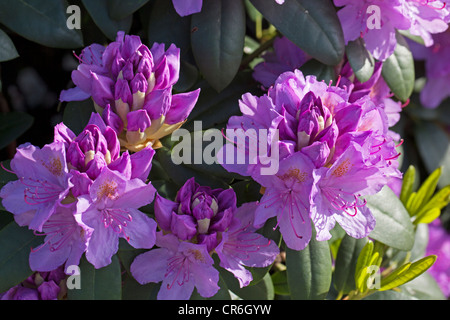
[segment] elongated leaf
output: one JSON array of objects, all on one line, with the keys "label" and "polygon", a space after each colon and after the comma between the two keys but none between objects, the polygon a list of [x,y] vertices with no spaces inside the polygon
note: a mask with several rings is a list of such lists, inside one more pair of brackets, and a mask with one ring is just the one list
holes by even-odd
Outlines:
[{"label": "elongated leaf", "polygon": [[157,0],[152,7],[147,28],[150,45],[154,42],[165,43],[167,47],[174,43],[180,50],[181,57],[184,57],[190,50],[191,21],[190,16],[184,17],[179,16],[175,10],[171,1],[161,0]]},{"label": "elongated leaf", "polygon": [[425,206],[423,206],[417,214],[417,219],[418,219],[431,210],[436,209],[442,210],[445,206],[447,206],[450,201],[450,185],[449,185],[438,191],[428,202]]},{"label": "elongated leaf", "polygon": [[441,168],[437,168],[432,174],[430,174],[420,187],[415,197],[410,206],[406,208],[409,212],[413,216],[428,202],[435,191],[438,182],[442,171]]},{"label": "elongated leaf", "polygon": [[421,122],[415,127],[414,134],[419,152],[424,163],[428,173],[432,173],[437,167],[442,167],[441,177],[438,183],[438,187],[442,188],[450,184],[450,140],[445,131],[433,122],[424,121]]},{"label": "elongated leaf", "polygon": [[376,219],[376,224],[374,229],[369,235],[370,238],[380,241],[380,242],[397,249],[408,251],[413,247],[414,241],[414,229],[407,211],[399,199],[391,189],[386,186],[377,194],[367,197],[367,205]]},{"label": "elongated leaf", "polygon": [[191,36],[192,51],[200,71],[208,82],[219,92],[225,88],[233,79],[237,73],[240,65],[243,53],[245,33],[245,7],[242,1],[214,0],[216,1],[204,1],[201,12],[192,16],[191,25],[191,29],[196,30]]},{"label": "elongated leaf", "polygon": [[439,217],[441,213],[441,210],[438,208],[433,208],[431,209],[422,213],[423,214],[417,215],[415,222],[414,220],[414,224],[425,223],[430,223]]},{"label": "elongated leaf", "polygon": [[415,78],[414,63],[413,57],[405,38],[398,33],[396,34],[397,44],[394,53],[383,62],[382,71],[382,76],[395,96],[402,101],[406,101],[409,98],[413,91]]},{"label": "elongated leaf", "polygon": [[275,294],[282,295],[289,295],[290,293],[287,278],[287,272],[288,271],[284,270],[283,271],[279,271],[272,274],[272,281],[274,286],[274,290]]},{"label": "elongated leaf", "polygon": [[87,124],[91,116],[92,112],[95,112],[93,103],[91,99],[88,99],[83,101],[73,101],[68,103],[65,107],[63,115],[63,123],[67,126],[77,135],[82,131]]},{"label": "elongated leaf", "polygon": [[337,291],[345,294],[355,289],[355,274],[357,262],[361,252],[367,243],[367,238],[360,239],[356,239],[346,235],[343,239],[339,247],[339,248],[335,264],[334,281],[334,285]]},{"label": "elongated leaf", "polygon": [[337,65],[341,60],[345,51],[344,39],[342,29],[334,7],[331,1],[325,0],[293,0],[287,1],[282,5],[278,5],[275,1],[261,0],[251,0],[251,2],[263,15],[268,21],[272,24],[283,34],[307,53],[324,64],[331,65]]},{"label": "elongated leaf", "polygon": [[18,112],[0,113],[0,149],[4,148],[10,143],[27,131],[32,125],[35,119],[30,115],[26,113]]},{"label": "elongated leaf", "polygon": [[128,32],[131,26],[132,20],[132,16],[126,16],[119,20],[115,20],[110,17],[108,13],[109,1],[107,0],[95,0],[97,1],[82,0],[83,4],[89,13],[95,23],[107,38],[113,41],[115,40],[118,31],[123,31]]},{"label": "elongated leaf", "polygon": [[365,47],[364,41],[362,38],[358,38],[357,40],[349,42],[346,47],[346,54],[351,67],[355,75],[360,82],[363,83],[369,80],[373,74],[375,65],[375,61],[372,55],[368,51]]},{"label": "elongated leaf", "polygon": [[368,265],[368,263],[372,256],[374,248],[374,244],[373,241],[369,240],[365,245],[361,251],[358,257],[356,266],[355,267],[355,274],[358,274],[362,268]]},{"label": "elongated leaf", "polygon": [[121,20],[131,15],[147,3],[150,0],[109,0],[107,8],[109,13],[110,17],[115,20]]},{"label": "elongated leaf", "polygon": [[31,230],[29,230],[25,227],[21,227],[13,221],[0,230],[0,292],[4,292],[23,281],[31,275],[32,271],[29,266],[29,259],[30,249],[36,247],[42,243],[42,238],[35,236]]},{"label": "elongated leaf", "polygon": [[[19,55],[11,39],[10,38],[4,31],[0,30],[0,62],[3,61],[11,60],[18,57]],[[0,88],[1,90],[1,85]]]},{"label": "elongated leaf", "polygon": [[60,48],[77,48],[83,46],[83,40],[81,30],[73,29],[67,28],[67,20],[69,16],[66,12],[68,5],[66,1],[59,0],[53,1],[25,0],[18,0],[12,1],[4,0],[0,0],[0,21],[7,27],[28,39],[46,46]]},{"label": "elongated leaf", "polygon": [[120,300],[122,295],[121,290],[121,271],[118,257],[113,255],[111,264],[105,267],[96,270],[84,257],[81,259],[79,267],[80,269],[80,281],[81,289],[72,289],[68,290],[68,300]]},{"label": "elongated leaf", "polygon": [[312,75],[316,76],[317,80],[322,81],[322,80],[329,84],[330,81],[334,81],[336,77],[334,69],[332,66],[326,65],[314,59],[310,60],[300,67],[300,69],[305,76],[308,75]]},{"label": "elongated leaf", "polygon": [[331,256],[329,246],[327,241],[316,241],[314,233],[311,240],[306,249],[299,251],[292,250],[288,248],[286,250],[286,255],[287,277],[291,295],[291,299],[308,300],[318,300],[325,299],[330,288],[332,273]]},{"label": "elongated leaf", "polygon": [[437,257],[434,255],[430,255],[419,260],[409,265],[400,267],[400,272],[393,277],[388,277],[383,284],[383,280],[382,282],[381,288],[378,290],[383,291],[388,290],[399,286],[404,284],[412,280],[420,275],[430,268],[435,262]]},{"label": "elongated leaf", "polygon": [[405,173],[403,177],[402,186],[400,195],[400,199],[405,206],[410,196],[413,191],[413,189],[415,178],[415,173],[416,171],[414,166],[410,165]]}]

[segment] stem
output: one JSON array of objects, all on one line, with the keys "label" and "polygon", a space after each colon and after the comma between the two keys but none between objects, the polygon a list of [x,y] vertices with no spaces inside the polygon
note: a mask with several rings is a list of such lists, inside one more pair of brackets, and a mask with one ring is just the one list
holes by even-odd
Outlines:
[{"label": "stem", "polygon": [[275,41],[276,36],[275,36],[261,44],[255,51],[246,57],[242,60],[240,68],[243,69],[245,69],[248,65],[251,62],[261,54],[273,45],[274,39]]}]

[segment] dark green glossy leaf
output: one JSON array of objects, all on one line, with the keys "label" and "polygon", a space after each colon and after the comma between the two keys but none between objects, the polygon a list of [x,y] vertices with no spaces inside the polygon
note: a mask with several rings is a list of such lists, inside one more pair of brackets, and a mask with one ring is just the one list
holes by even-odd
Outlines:
[{"label": "dark green glossy leaf", "polygon": [[291,299],[306,300],[320,300],[325,299],[330,288],[332,275],[332,263],[330,249],[327,241],[316,241],[314,231],[312,237],[307,247],[301,251],[297,251],[286,248],[286,257],[287,277],[291,295]]},{"label": "dark green glossy leaf", "polygon": [[369,235],[369,237],[394,248],[395,248],[407,251],[413,247],[414,241],[414,229],[407,211],[399,199],[389,187],[384,187],[379,193],[367,197],[367,205],[371,211],[376,220],[376,224],[374,229]]},{"label": "dark green glossy leaf", "polygon": [[400,195],[400,199],[405,206],[407,202],[413,191],[413,188],[415,180],[415,175],[416,171],[414,166],[410,165],[405,173],[403,177],[402,186]]},{"label": "dark green glossy leaf", "polygon": [[367,242],[367,238],[360,239],[356,239],[349,236],[345,235],[339,247],[339,248],[335,264],[334,281],[334,285],[337,291],[345,294],[355,289],[355,276],[356,266],[360,253],[366,244]]},{"label": "dark green glossy leaf", "polygon": [[403,36],[397,33],[396,37],[397,39],[397,44],[394,53],[383,62],[382,71],[382,76],[395,96],[402,101],[408,100],[413,91],[415,80],[414,59],[407,43]]},{"label": "dark green glossy leaf", "polygon": [[173,42],[180,50],[180,56],[183,57],[189,52],[190,48],[191,22],[190,16],[182,17],[178,15],[173,6],[172,1],[161,0],[157,0],[152,7],[152,9],[148,23],[147,29],[150,46],[152,46],[153,42],[164,43],[167,49]]},{"label": "dark green glossy leaf", "polygon": [[64,110],[63,117],[63,123],[67,126],[77,135],[82,131],[87,124],[93,112],[95,112],[93,103],[91,99],[89,99],[82,101],[74,101],[67,103]]},{"label": "dark green glossy leaf", "polygon": [[29,266],[29,259],[30,249],[39,246],[42,242],[43,239],[34,235],[33,232],[25,227],[21,227],[13,221],[0,230],[0,292],[4,292],[23,281],[31,275],[32,271]]},{"label": "dark green glossy leaf", "polygon": [[274,286],[274,290],[275,294],[280,295],[290,295],[289,287],[287,279],[287,272],[288,271],[284,270],[282,271],[278,271],[272,274],[272,281]]},{"label": "dark green glossy leaf", "polygon": [[150,0],[108,0],[108,7],[107,5],[108,12],[112,19],[117,20],[121,20],[131,15],[147,3]]},{"label": "dark green glossy leaf", "polygon": [[7,113],[0,113],[0,149],[4,148],[17,138],[27,131],[32,125],[35,119],[30,115],[26,113],[20,112],[9,112]]},{"label": "dark green glossy leaf", "polygon": [[334,81],[336,77],[334,69],[332,66],[326,65],[314,59],[310,60],[300,67],[300,69],[305,76],[308,75],[315,75],[318,81],[322,81],[322,80],[329,84],[330,81]]},{"label": "dark green glossy leaf", "polygon": [[426,169],[428,173],[432,173],[437,167],[442,167],[441,177],[438,183],[438,187],[442,188],[450,184],[450,139],[445,131],[435,123],[426,121],[421,121],[415,128],[414,133],[418,149]]},{"label": "dark green glossy leaf", "polygon": [[80,271],[80,289],[68,289],[68,300],[120,300],[122,296],[121,279],[121,270],[119,260],[116,255],[112,257],[112,263],[105,267],[98,269],[88,262],[84,256],[81,260],[79,265]]},{"label": "dark green glossy leaf", "polygon": [[[14,59],[18,57],[19,55],[11,39],[10,38],[4,31],[0,30],[0,62],[2,61],[6,61]],[[0,88],[1,90],[1,85]]]},{"label": "dark green glossy leaf", "polygon": [[0,21],[6,26],[29,40],[39,43],[45,46],[59,48],[77,48],[83,46],[83,40],[81,31],[76,29],[69,29],[67,26],[67,20],[70,15],[66,13],[67,7],[69,6],[67,2],[62,0],[50,1],[28,0],[14,0],[16,1],[0,0]]},{"label": "dark green glossy leaf", "polygon": [[325,0],[293,0],[287,1],[281,6],[274,1],[262,0],[251,0],[251,3],[262,13],[264,17],[280,31],[284,35],[310,55],[324,64],[333,65],[337,65],[343,57],[345,50],[345,46],[342,28],[336,13],[336,10],[331,1]]},{"label": "dark green glossy leaf", "polygon": [[233,79],[238,72],[243,54],[244,42],[246,28],[245,19],[245,7],[242,1],[214,0],[216,1],[203,1],[202,12],[192,15],[191,25],[191,29],[195,30],[191,36],[191,42],[193,54],[200,71],[211,86],[217,91],[222,91]]},{"label": "dark green glossy leaf", "polygon": [[351,41],[347,44],[346,49],[346,54],[350,65],[355,75],[360,82],[363,83],[369,80],[373,74],[375,65],[375,61],[372,55],[368,51],[365,47],[364,40],[361,38],[356,39],[358,40]]},{"label": "dark green glossy leaf", "polygon": [[82,0],[83,4],[89,13],[95,23],[103,33],[108,39],[114,41],[116,37],[118,31],[123,31],[128,32],[131,26],[132,22],[132,16],[126,16],[119,20],[115,20],[110,17],[108,13],[108,7],[110,7],[108,0],[98,0],[94,1],[86,0]]}]

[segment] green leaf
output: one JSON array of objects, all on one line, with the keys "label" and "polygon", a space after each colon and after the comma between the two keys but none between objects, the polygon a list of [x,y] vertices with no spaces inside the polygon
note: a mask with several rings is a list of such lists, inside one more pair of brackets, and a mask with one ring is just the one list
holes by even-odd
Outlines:
[{"label": "green leaf", "polygon": [[83,46],[83,40],[81,31],[76,29],[69,29],[66,22],[69,17],[66,13],[68,2],[59,0],[55,1],[23,0],[18,0],[12,1],[4,0],[0,0],[0,20],[5,26],[29,40],[36,42],[45,46],[59,48],[77,48]]},{"label": "green leaf", "polygon": [[312,237],[305,249],[298,251],[286,248],[286,257],[287,277],[291,295],[291,299],[306,300],[320,300],[325,299],[330,288],[332,275],[332,264],[329,246],[327,241],[316,241],[314,231]]},{"label": "green leaf", "polygon": [[416,195],[410,205],[406,207],[410,214],[410,215],[415,216],[418,211],[428,202],[434,193],[442,171],[441,168],[437,168],[432,174],[430,174],[420,187],[416,194]]},{"label": "green leaf", "polygon": [[334,285],[337,291],[345,294],[356,288],[355,280],[355,274],[357,262],[359,258],[360,254],[362,250],[368,242],[367,238],[360,239],[356,239],[347,235],[345,235],[339,247],[339,248],[335,264],[334,281]]},{"label": "green leaf", "polygon": [[115,254],[112,258],[112,263],[109,265],[99,269],[95,269],[95,267],[87,261],[85,257],[82,258],[79,265],[80,271],[80,281],[81,289],[72,289],[68,290],[68,300],[120,300],[122,296],[121,281],[121,270],[119,260]]},{"label": "green leaf", "polygon": [[135,279],[127,275],[123,283],[122,290],[122,300],[156,300],[160,287],[161,283],[150,283],[143,285],[139,284]]},{"label": "green leaf", "polygon": [[410,281],[419,276],[427,270],[433,265],[436,260],[437,256],[433,255],[430,255],[419,260],[411,264],[409,263],[404,266],[400,267],[399,271],[394,273],[393,277],[387,277],[383,283],[384,278],[381,283],[380,291],[385,291],[397,287],[406,283]]},{"label": "green leaf", "polygon": [[217,1],[204,1],[201,12],[192,16],[191,25],[191,29],[197,30],[191,34],[191,42],[193,54],[200,71],[213,88],[220,92],[231,82],[237,73],[243,56],[244,41],[246,29],[246,24],[245,7],[242,1],[215,0]]},{"label": "green leaf", "polygon": [[399,287],[400,290],[396,290],[378,291],[364,298],[363,300],[432,300],[446,300],[446,299],[435,280],[429,273],[425,273],[420,276],[409,282]]},{"label": "green leaf", "polygon": [[274,291],[274,285],[271,277],[269,273],[266,273],[264,277],[257,284],[244,287],[237,290],[232,290],[236,295],[245,300],[273,300],[275,292]]},{"label": "green leaf", "polygon": [[282,5],[278,5],[275,1],[261,0],[251,0],[251,2],[263,15],[268,21],[276,27],[279,31],[311,56],[323,63],[329,65],[337,65],[344,56],[345,46],[342,28],[334,7],[331,1],[325,0],[293,0],[287,1]]},{"label": "green leaf", "polygon": [[400,100],[404,102],[408,100],[413,91],[415,79],[414,60],[405,38],[398,33],[396,34],[397,44],[394,53],[383,62],[382,71],[382,76],[395,96]]},{"label": "green leaf", "polygon": [[369,240],[365,245],[359,254],[355,268],[355,274],[354,272],[355,278],[355,283],[360,281],[360,277],[362,273],[363,268],[367,267],[368,263],[372,256],[374,248],[374,242]]},{"label": "green leaf", "polygon": [[347,44],[346,49],[346,54],[350,65],[355,75],[360,82],[363,83],[369,80],[373,74],[375,65],[375,61],[373,57],[367,49],[366,49],[364,41],[362,38],[358,38],[357,40],[351,41]]},{"label": "green leaf", "polygon": [[42,242],[42,238],[35,236],[33,232],[25,227],[21,227],[14,221],[13,221],[0,230],[0,241],[1,245],[0,250],[0,292],[4,292],[23,281],[33,273],[29,266],[29,259],[30,249],[39,246]]},{"label": "green leaf", "polygon": [[414,134],[419,152],[424,163],[426,169],[429,174],[439,167],[442,167],[441,176],[437,187],[442,188],[450,184],[450,139],[445,131],[435,123],[426,121],[420,121],[415,128]]},{"label": "green leaf", "polygon": [[19,137],[24,133],[33,125],[34,119],[31,115],[21,112],[10,112],[6,113],[0,113],[0,150],[7,146],[13,141]]},{"label": "green leaf", "polygon": [[332,66],[326,65],[314,59],[311,59],[301,66],[300,69],[305,76],[308,75],[315,75],[318,81],[322,81],[322,80],[329,84],[330,81],[334,81],[336,77],[334,69]]},{"label": "green leaf", "polygon": [[[8,35],[2,30],[0,28],[0,62],[5,61],[11,60],[16,58],[20,56],[19,55],[12,41]],[[0,88],[1,90],[1,85]]]},{"label": "green leaf", "polygon": [[125,17],[121,19],[116,20],[111,18],[108,13],[108,9],[110,6],[109,0],[98,0],[94,1],[86,0],[82,0],[83,4],[89,13],[95,23],[103,33],[108,39],[114,41],[116,38],[118,31],[122,31],[129,32],[132,22],[132,16],[130,15]]},{"label": "green leaf", "polygon": [[201,89],[200,95],[195,107],[192,111],[183,127],[189,131],[194,131],[194,121],[201,120],[202,128],[204,130],[215,127],[219,125],[225,129],[226,124],[231,116],[240,114],[239,104],[239,100],[244,93],[249,92],[256,95],[259,91],[256,90],[255,82],[252,77],[252,73],[248,71],[241,71],[224,90],[219,93],[204,80],[199,86]]},{"label": "green leaf", "polygon": [[399,199],[391,189],[386,186],[377,194],[366,197],[368,207],[371,211],[376,220],[376,224],[374,229],[369,235],[369,237],[389,246],[398,249],[408,251],[413,247],[414,241],[414,229],[407,211]]},{"label": "green leaf", "polygon": [[131,15],[145,5],[149,0],[109,0],[107,8],[109,14],[112,19],[117,20],[121,20]]},{"label": "green leaf", "polygon": [[290,295],[289,287],[287,279],[287,271],[285,270],[281,270],[283,271],[278,271],[272,274],[272,281],[274,286],[274,290],[275,294],[280,295]]},{"label": "green leaf", "polygon": [[414,224],[423,223],[430,223],[440,215],[441,208],[442,209],[450,203],[450,185],[445,187],[436,193],[428,203],[420,209],[420,210],[416,215],[416,220],[414,220]]},{"label": "green leaf", "polygon": [[63,123],[73,131],[77,135],[82,132],[82,131],[87,124],[93,112],[95,112],[93,101],[90,99],[82,101],[74,101],[68,102],[64,109],[63,118]]},{"label": "green leaf", "polygon": [[173,42],[179,49],[181,57],[185,57],[190,51],[191,21],[191,16],[182,17],[177,14],[171,1],[161,0],[157,0],[152,7],[147,27],[148,37],[151,47],[153,42],[164,43],[167,49]]},{"label": "green leaf", "polygon": [[414,166],[410,165],[405,173],[403,177],[402,186],[400,195],[400,199],[402,203],[406,206],[406,204],[409,198],[413,191],[413,186],[414,186],[416,170]]}]

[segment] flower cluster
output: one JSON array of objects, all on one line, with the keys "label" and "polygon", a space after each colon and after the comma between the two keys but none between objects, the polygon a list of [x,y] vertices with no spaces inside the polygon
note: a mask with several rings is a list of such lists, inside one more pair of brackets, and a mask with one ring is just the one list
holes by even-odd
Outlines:
[{"label": "flower cluster", "polygon": [[254,204],[248,203],[236,209],[236,196],[233,189],[212,189],[198,184],[191,177],[178,192],[174,202],[157,195],[155,202],[155,216],[160,230],[157,235],[156,244],[158,248],[139,255],[131,266],[131,272],[137,281],[142,284],[153,282],[162,282],[161,288],[158,294],[158,299],[189,299],[195,287],[200,295],[204,297],[211,297],[218,292],[219,271],[213,267],[214,262],[210,254],[215,252],[219,256],[220,266],[234,274],[239,281],[241,287],[248,285],[252,279],[252,274],[244,267],[265,267],[271,265],[279,252],[277,244],[257,233],[253,226],[255,209]]},{"label": "flower cluster", "polygon": [[433,42],[432,34],[440,33],[446,30],[450,21],[450,12],[446,7],[446,3],[442,1],[416,0],[397,0],[393,1],[377,0],[368,0],[362,1],[356,0],[334,0],[334,4],[338,7],[342,7],[338,12],[338,16],[342,26],[346,43],[360,38],[364,39],[367,48],[374,58],[381,61],[386,60],[393,52],[397,43],[396,38],[396,30],[408,30],[413,35],[419,36],[423,38],[426,46],[431,46]]},{"label": "flower cluster", "polygon": [[357,92],[320,82],[313,76],[305,76],[298,70],[281,74],[265,96],[257,97],[248,93],[243,95],[239,106],[243,115],[231,117],[226,128],[241,132],[251,129],[264,129],[268,131],[267,148],[269,157],[278,151],[279,171],[273,175],[261,174],[266,162],[261,159],[244,165],[226,160],[228,154],[233,154],[237,157],[249,157],[249,144],[258,145],[261,141],[249,141],[244,145],[225,144],[218,157],[223,167],[227,170],[251,177],[261,185],[264,194],[256,211],[255,226],[261,226],[269,218],[277,216],[278,224],[286,244],[290,249],[303,250],[309,242],[312,234],[311,219],[315,227],[317,240],[328,240],[331,236],[330,231],[337,221],[351,237],[360,238],[367,236],[375,225],[375,220],[365,204],[364,196],[376,193],[393,179],[400,178],[397,159],[399,155],[395,148],[397,144],[389,133],[389,122],[384,105],[374,103],[368,93],[356,99]]},{"label": "flower cluster", "polygon": [[60,267],[50,272],[36,272],[21,283],[11,288],[7,291],[3,293],[0,293],[0,300],[56,300],[64,296],[67,290],[65,286],[65,274],[63,268]]},{"label": "flower cluster", "polygon": [[54,142],[46,145],[41,149],[28,143],[20,146],[11,162],[11,170],[17,175],[18,180],[10,182],[1,190],[0,195],[3,199],[3,206],[14,215],[16,222],[22,226],[27,226],[38,234],[45,236],[44,244],[31,250],[30,259],[30,269],[38,271],[51,271],[63,264],[70,265],[78,265],[82,254],[86,251],[86,257],[97,269],[109,264],[113,255],[117,252],[119,237],[126,238],[134,248],[151,248],[155,241],[156,222],[137,209],[153,201],[155,191],[154,186],[146,182],[151,166],[154,150],[149,147],[131,155],[127,151],[120,154],[120,146],[115,130],[105,125],[99,114],[93,113],[87,127],[77,136],[62,123],[55,126],[55,135]]},{"label": "flower cluster", "polygon": [[97,111],[102,117],[107,125],[111,127],[116,131],[122,147],[131,151],[138,151],[150,145],[155,149],[160,146],[159,139],[171,133],[182,125],[196,103],[200,90],[184,93],[172,94],[173,85],[178,81],[180,65],[180,50],[173,44],[166,51],[164,44],[155,43],[150,49],[142,43],[138,36],[126,35],[119,30],[116,40],[105,47],[98,44],[93,44],[84,49],[79,58],[80,64],[77,69],[72,72],[72,79],[76,87],[63,91],[60,96],[60,101],[70,101],[83,100],[92,97]]},{"label": "flower cluster", "polygon": [[450,65],[448,62],[448,58],[450,55],[450,30],[445,31],[445,32],[433,35],[433,45],[426,47],[411,41],[409,44],[414,57],[417,60],[424,60],[427,81],[420,93],[420,101],[423,106],[427,108],[435,108],[439,106],[444,99],[450,97]]}]

